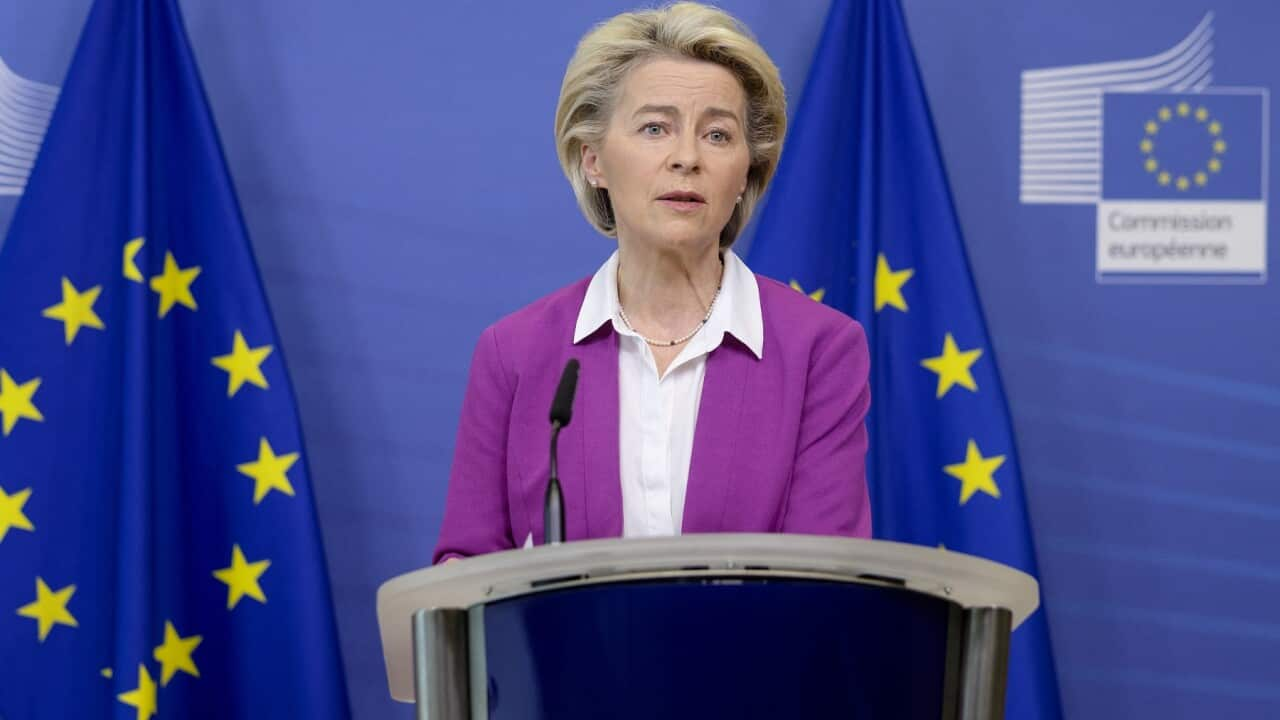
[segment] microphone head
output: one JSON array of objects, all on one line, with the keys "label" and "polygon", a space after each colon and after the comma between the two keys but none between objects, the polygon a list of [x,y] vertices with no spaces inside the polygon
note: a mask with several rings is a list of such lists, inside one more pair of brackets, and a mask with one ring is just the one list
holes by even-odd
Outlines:
[{"label": "microphone head", "polygon": [[551,408],[550,415],[551,422],[562,427],[566,426],[570,423],[572,412],[572,407],[578,379],[579,361],[571,358],[567,363],[562,373]]}]

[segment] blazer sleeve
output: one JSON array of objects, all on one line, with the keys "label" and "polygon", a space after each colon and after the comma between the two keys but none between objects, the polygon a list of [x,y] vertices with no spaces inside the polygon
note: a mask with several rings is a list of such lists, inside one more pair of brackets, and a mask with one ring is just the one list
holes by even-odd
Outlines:
[{"label": "blazer sleeve", "polygon": [[868,440],[865,419],[870,406],[869,357],[865,333],[859,324],[850,320],[822,346],[815,348],[811,358],[801,415],[796,457],[790,490],[783,510],[781,531],[792,533],[871,537],[871,515],[866,479],[866,459]]},{"label": "blazer sleeve", "polygon": [[439,563],[451,557],[465,557],[514,548],[510,527],[506,477],[508,428],[513,400],[514,384],[504,369],[496,329],[491,326],[481,335],[473,355],[463,403],[449,480],[444,518],[432,563]]}]

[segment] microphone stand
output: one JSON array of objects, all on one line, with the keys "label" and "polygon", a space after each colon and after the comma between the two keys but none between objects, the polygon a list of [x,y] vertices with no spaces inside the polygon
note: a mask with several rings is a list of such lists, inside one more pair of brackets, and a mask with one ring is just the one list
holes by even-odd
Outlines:
[{"label": "microphone stand", "polygon": [[561,430],[571,422],[572,406],[578,380],[579,362],[571,358],[567,362],[561,376],[551,408],[550,415],[552,426],[550,445],[550,472],[544,500],[544,544],[556,545],[565,541],[565,512],[563,496],[558,474],[558,438]]},{"label": "microphone stand", "polygon": [[544,499],[544,522],[545,544],[555,545],[563,542],[565,531],[563,498],[558,476],[558,459],[557,455],[558,437],[563,426],[558,422],[553,422],[550,444],[550,475]]}]

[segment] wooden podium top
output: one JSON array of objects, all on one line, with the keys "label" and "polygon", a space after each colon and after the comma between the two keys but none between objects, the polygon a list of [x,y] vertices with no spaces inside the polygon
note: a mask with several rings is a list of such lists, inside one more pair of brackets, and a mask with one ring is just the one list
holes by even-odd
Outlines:
[{"label": "wooden podium top", "polygon": [[1021,571],[981,558],[951,551],[893,542],[822,536],[770,534],[702,534],[660,538],[592,540],[500,552],[410,572],[387,581],[378,590],[377,611],[391,695],[398,700],[413,701],[411,619],[417,609],[467,608],[530,593],[593,584],[646,579],[710,578],[721,576],[859,582],[899,587],[949,600],[963,607],[1003,607],[1011,611],[1015,628],[1039,606],[1038,582]]}]

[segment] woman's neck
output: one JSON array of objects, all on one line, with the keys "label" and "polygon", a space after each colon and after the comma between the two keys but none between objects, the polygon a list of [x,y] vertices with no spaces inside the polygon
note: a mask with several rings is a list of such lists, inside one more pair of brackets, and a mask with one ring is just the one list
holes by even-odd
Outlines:
[{"label": "woman's neck", "polygon": [[704,318],[721,281],[722,267],[717,243],[686,253],[656,250],[650,247],[619,240],[618,297],[628,319],[636,332],[654,339],[669,339],[682,336]]}]

